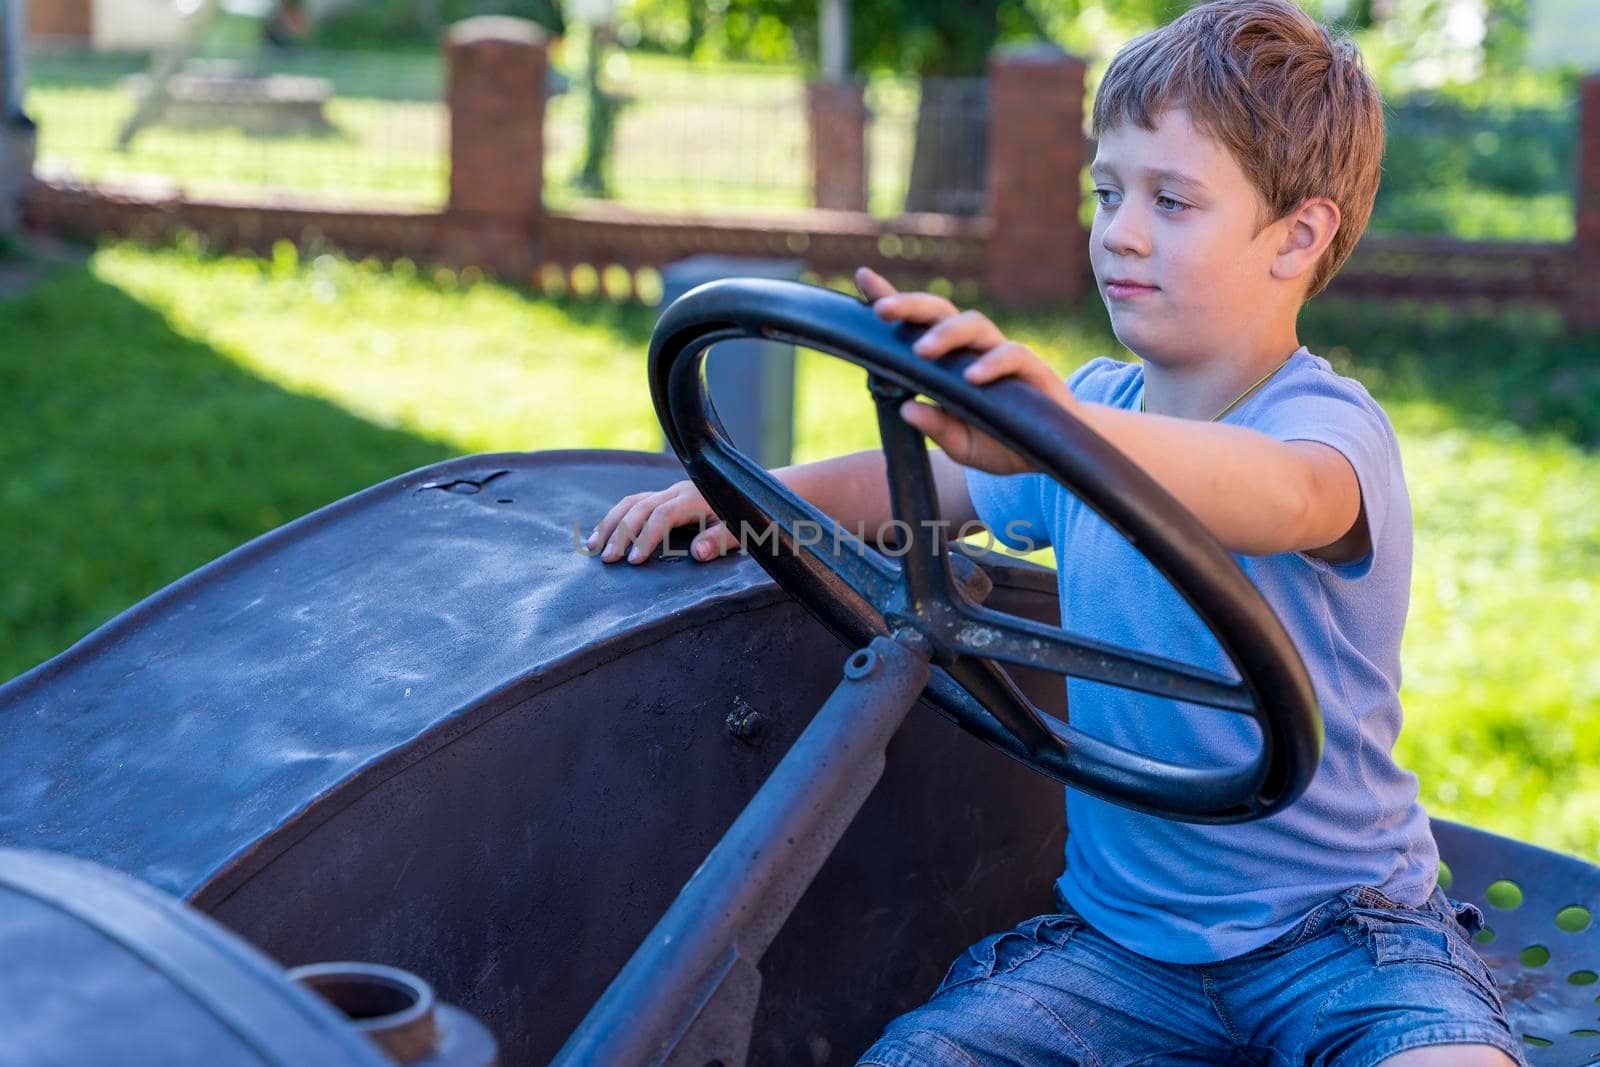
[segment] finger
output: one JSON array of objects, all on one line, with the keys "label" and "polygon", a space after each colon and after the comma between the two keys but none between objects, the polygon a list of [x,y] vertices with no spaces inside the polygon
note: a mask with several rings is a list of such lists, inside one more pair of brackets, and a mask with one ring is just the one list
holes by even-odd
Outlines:
[{"label": "finger", "polygon": [[586,547],[591,551],[606,543],[626,513],[641,499],[650,494],[642,493],[626,495],[614,505],[596,526],[586,542]]},{"label": "finger", "polygon": [[719,521],[696,536],[691,544],[691,553],[696,560],[705,561],[720,557],[737,546],[737,540],[725,524]]},{"label": "finger", "polygon": [[859,290],[870,303],[895,294],[899,291],[880,274],[870,268],[862,266],[855,272],[855,281]]},{"label": "finger", "polygon": [[965,463],[971,451],[971,432],[964,422],[940,408],[919,401],[909,400],[902,404],[899,410],[903,419],[938,445],[948,454],[959,462]]},{"label": "finger", "polygon": [[672,511],[668,506],[658,507],[650,514],[629,548],[627,558],[629,563],[638,564],[646,561],[665,537],[667,533],[675,524],[672,520]]},{"label": "finger", "polygon": [[694,521],[706,515],[702,500],[697,493],[676,493],[664,501],[659,501],[644,523],[628,554],[629,563],[644,563],[664,540],[671,529]]},{"label": "finger", "polygon": [[939,322],[919,338],[913,347],[917,354],[929,358],[936,358],[959,348],[990,349],[1006,342],[998,329],[983,313],[969,310]]},{"label": "finger", "polygon": [[909,293],[899,293],[879,299],[873,305],[873,309],[880,319],[891,322],[902,321],[914,323],[933,323],[959,315],[958,309],[948,300],[930,293],[913,292]]},{"label": "finger", "polygon": [[964,379],[975,384],[984,384],[1008,376],[1017,375],[1031,380],[1035,376],[1024,372],[1031,371],[1037,358],[1028,347],[1016,342],[1006,342],[988,350],[964,370]]},{"label": "finger", "polygon": [[622,557],[625,551],[637,538],[657,505],[656,496],[652,494],[637,502],[623,514],[607,541],[600,558],[605,562],[614,562]]}]

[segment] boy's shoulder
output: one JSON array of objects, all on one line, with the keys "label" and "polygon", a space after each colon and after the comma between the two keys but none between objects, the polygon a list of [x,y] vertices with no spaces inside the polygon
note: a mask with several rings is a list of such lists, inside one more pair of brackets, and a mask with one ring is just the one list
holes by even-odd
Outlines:
[{"label": "boy's shoulder", "polygon": [[[1330,409],[1327,403],[1347,405],[1392,433],[1386,413],[1359,380],[1342,374],[1326,359],[1302,346],[1291,358],[1224,421],[1248,426],[1263,419],[1273,423],[1298,416],[1327,418]],[[1116,407],[1137,408],[1144,377],[1142,361],[1099,356],[1082,365],[1066,379],[1069,387],[1078,399]]]},{"label": "boy's shoulder", "polygon": [[1342,374],[1325,359],[1302,346],[1239,412],[1241,424],[1271,432],[1304,422],[1317,423],[1331,421],[1362,426],[1393,442],[1395,433],[1384,409],[1359,380]]}]

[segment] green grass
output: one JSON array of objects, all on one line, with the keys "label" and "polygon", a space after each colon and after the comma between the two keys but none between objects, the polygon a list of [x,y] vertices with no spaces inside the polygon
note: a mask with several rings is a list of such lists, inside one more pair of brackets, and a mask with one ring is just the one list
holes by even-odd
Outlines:
[{"label": "green grass", "polygon": [[[0,537],[7,579],[0,586],[0,678],[42,661],[135,600],[258,533],[388,476],[452,454],[503,449],[659,446],[642,370],[652,310],[606,303],[550,302],[503,286],[338,260],[207,258],[193,249],[148,250],[120,243],[101,249],[86,267],[61,266],[43,283],[0,306]],[[1399,428],[1416,519],[1416,559],[1403,695],[1408,717],[1399,757],[1419,774],[1429,810],[1600,860],[1600,458],[1600,368],[1596,338],[1563,334],[1546,314],[1483,319],[1405,308],[1383,310],[1330,304],[1308,311],[1303,338],[1374,390]],[[861,372],[838,361],[803,353],[798,370],[798,458],[813,458],[875,443]],[[1004,326],[1064,370],[1116,346],[1097,308],[1005,319]]]},{"label": "green grass", "polygon": [[332,128],[322,133],[248,134],[236,127],[179,128],[152,124],[139,132],[125,152],[115,144],[136,103],[123,78],[141,67],[126,56],[89,57],[70,54],[42,56],[36,61],[25,106],[39,125],[37,168],[43,174],[87,182],[144,182],[176,186],[192,197],[239,197],[290,193],[301,197],[380,207],[437,207],[444,202],[448,179],[448,117],[442,102],[442,70],[437,58],[292,55],[261,61],[261,72],[321,76],[333,81],[334,94],[323,111]]}]

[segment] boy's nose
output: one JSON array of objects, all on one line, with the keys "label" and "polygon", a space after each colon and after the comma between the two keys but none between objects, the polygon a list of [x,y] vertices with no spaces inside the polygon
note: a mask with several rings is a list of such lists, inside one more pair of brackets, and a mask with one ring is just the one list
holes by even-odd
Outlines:
[{"label": "boy's nose", "polygon": [[1113,253],[1120,255],[1146,256],[1150,253],[1148,228],[1145,220],[1140,217],[1137,211],[1126,204],[1104,221],[1100,237],[1103,247]]}]

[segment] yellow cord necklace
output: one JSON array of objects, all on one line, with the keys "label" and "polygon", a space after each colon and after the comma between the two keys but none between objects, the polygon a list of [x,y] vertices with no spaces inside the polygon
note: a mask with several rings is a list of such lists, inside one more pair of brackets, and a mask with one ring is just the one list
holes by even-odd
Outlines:
[{"label": "yellow cord necklace", "polygon": [[[1299,350],[1297,349],[1231,401],[1208,421],[1215,422],[1220,420],[1232,411],[1241,403],[1263,385],[1289,362]],[[1145,393],[1143,380],[1141,381],[1140,412],[1145,414]]]}]

